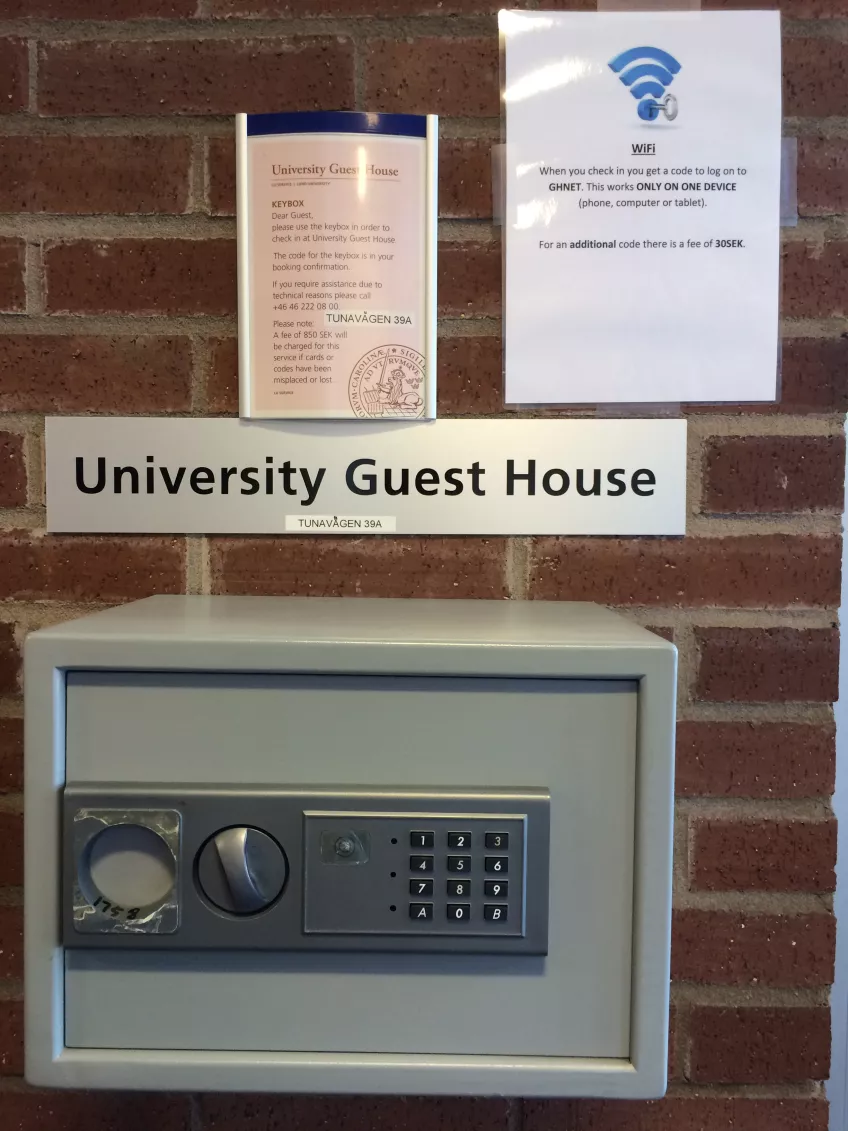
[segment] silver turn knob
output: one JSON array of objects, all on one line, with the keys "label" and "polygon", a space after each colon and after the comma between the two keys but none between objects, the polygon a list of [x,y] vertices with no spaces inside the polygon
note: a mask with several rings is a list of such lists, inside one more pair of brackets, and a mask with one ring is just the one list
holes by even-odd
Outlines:
[{"label": "silver turn knob", "polygon": [[254,914],[267,908],[281,893],[287,879],[288,865],[284,851],[270,835],[256,828],[240,826],[221,830],[206,842],[198,857],[198,881],[207,899],[219,909],[235,915]]}]

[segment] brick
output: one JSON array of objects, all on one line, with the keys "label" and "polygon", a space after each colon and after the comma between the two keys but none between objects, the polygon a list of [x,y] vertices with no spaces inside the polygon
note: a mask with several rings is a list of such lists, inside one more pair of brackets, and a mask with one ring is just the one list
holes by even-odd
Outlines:
[{"label": "brick", "polygon": [[23,720],[19,718],[0,718],[0,793],[17,792],[23,788]]},{"label": "brick", "polygon": [[94,41],[41,43],[39,51],[39,113],[46,115],[109,115],[232,114],[237,110],[247,112],[351,108],[354,100],[352,43],[337,36],[311,38],[201,39],[154,41]]},{"label": "brick", "polygon": [[0,905],[0,979],[20,981],[23,977],[23,911],[21,907]]},{"label": "brick", "polygon": [[715,438],[706,442],[702,510],[715,513],[772,513],[830,509],[842,512],[845,472],[845,442],[843,436],[748,436]]},{"label": "brick", "polygon": [[209,189],[210,211],[215,215],[229,216],[235,215],[236,203],[235,140],[229,137],[209,138],[208,147]]},{"label": "brick", "polygon": [[0,40],[0,114],[18,112],[26,109],[28,98],[28,78],[29,72],[27,46],[23,40],[5,38]]},{"label": "brick", "polygon": [[689,909],[674,911],[672,937],[672,980],[739,986],[814,987],[828,985],[833,981],[835,953],[835,918],[829,914],[791,915],[747,915],[728,912]]},{"label": "brick", "polygon": [[675,1096],[653,1101],[556,1100],[552,1101],[525,1100],[523,1131],[828,1131],[828,1104],[821,1098],[775,1099],[693,1096],[685,1097]]},{"label": "brick", "polygon": [[848,311],[848,242],[827,242],[823,248],[797,240],[782,245],[781,254],[783,290],[782,314],[791,317],[821,318],[845,315]]},{"label": "brick", "polygon": [[[208,15],[221,17],[244,16],[250,17],[363,16],[376,16],[380,17],[399,16],[473,14],[493,14],[503,5],[499,0],[207,0]],[[523,7],[523,3],[516,3],[512,7]]]},{"label": "brick", "polygon": [[370,42],[366,63],[366,103],[372,110],[414,113],[438,113],[453,116],[496,117],[500,110],[498,42],[497,34],[484,38],[419,38],[403,40],[374,40]]},{"label": "brick", "polygon": [[119,239],[110,241],[80,241],[57,244],[44,250],[48,310],[52,313],[118,313],[182,315],[211,314],[233,314],[236,308],[236,266],[235,241],[226,239],[195,240],[185,239]]},{"label": "brick", "polygon": [[110,213],[183,213],[187,208],[189,171],[192,144],[189,138],[155,137],[33,137],[11,136],[0,139],[0,211],[78,215]]},{"label": "brick", "polygon": [[[545,0],[544,5],[544,10],[597,11],[596,0]],[[528,7],[531,8],[538,6],[535,3],[524,0],[524,2],[510,5],[511,9]]]},{"label": "brick", "polygon": [[848,337],[844,336],[836,339],[813,339],[801,338],[784,340],[782,344],[782,382],[781,403],[785,410],[795,412],[803,410],[824,411],[832,409],[844,412],[848,409],[848,383],[843,379],[848,365]]},{"label": "brick", "polygon": [[731,702],[784,702],[788,700],[832,703],[838,697],[838,665],[839,635],[835,629],[745,628],[698,628],[695,633],[700,656],[695,695],[700,700]]},{"label": "brick", "polygon": [[799,215],[806,217],[815,216],[826,216],[848,212],[848,139],[822,139],[801,137],[798,141],[798,170],[797,187]]},{"label": "brick", "polygon": [[713,891],[755,890],[774,891],[834,891],[834,870],[836,850],[836,824],[834,820],[811,821],[791,820],[732,821],[716,819],[695,821],[692,836],[692,884],[694,888]]},{"label": "brick", "polygon": [[[20,886],[23,882],[23,819],[21,814],[7,810],[0,810],[0,886]],[[0,1049],[2,1049],[2,1038],[0,1038]]]},{"label": "brick", "polygon": [[764,1008],[721,1008],[702,1006],[693,1008],[690,1017],[690,1079],[694,1082],[759,1084],[799,1082],[827,1079],[830,1060],[830,1011],[826,1007]]},{"label": "brick", "polygon": [[238,372],[238,343],[236,338],[213,340],[210,344],[210,358],[207,389],[207,405],[209,412],[216,415],[238,413],[239,403]]},{"label": "brick", "polygon": [[117,1131],[151,1131],[189,1131],[193,1127],[189,1097],[133,1092],[114,1093],[98,1092],[39,1091],[27,1089],[3,1092],[1,1103],[5,1127],[11,1131]]},{"label": "brick", "polygon": [[437,375],[438,414],[447,416],[486,415],[503,412],[503,368],[501,339],[494,337],[457,337],[438,340]]},{"label": "brick", "polygon": [[678,796],[696,796],[770,798],[828,797],[833,793],[835,772],[835,731],[833,726],[775,722],[713,722],[681,721],[677,727],[675,788]]},{"label": "brick", "polygon": [[485,244],[463,243],[448,243],[440,245],[438,261],[438,299],[439,313],[445,316],[498,315],[501,309],[501,247],[499,241]]},{"label": "brick", "polygon": [[848,43],[832,38],[802,38],[790,37],[783,40],[784,101],[783,113],[788,116],[817,117],[846,114],[848,107],[845,82],[848,63]]},{"label": "brick", "polygon": [[785,18],[810,18],[842,15],[845,11],[845,0],[774,0],[713,0],[709,8],[750,10],[760,8],[779,9]]},{"label": "brick", "polygon": [[26,305],[25,278],[25,244],[23,240],[7,239],[0,239],[0,313],[21,313],[25,311]]},{"label": "brick", "polygon": [[9,1001],[0,1001],[0,1076],[19,1076],[23,1073],[24,1063],[23,1024],[23,1006],[21,1002]]},{"label": "brick", "polygon": [[23,532],[0,533],[0,597],[24,600],[118,601],[163,593],[178,593],[182,591],[184,576],[184,543],[182,539],[162,537],[75,537],[51,535],[40,537]]},{"label": "brick", "polygon": [[19,679],[20,663],[20,653],[14,637],[14,625],[9,623],[0,623],[0,695],[14,695],[20,693]]},{"label": "brick", "polygon": [[119,20],[129,20],[147,18],[182,18],[195,16],[198,5],[197,0],[0,0],[0,18],[17,18],[24,17],[37,18]]},{"label": "brick", "polygon": [[439,212],[442,217],[450,218],[489,219],[493,212],[492,185],[492,142],[463,139],[446,139],[441,142],[439,152]]},{"label": "brick", "polygon": [[754,607],[802,604],[839,606],[841,552],[838,538],[777,535],[751,535],[725,538],[642,539],[540,537],[535,539],[530,578],[530,596],[535,599],[587,600],[616,605],[644,605]]},{"label": "brick", "polygon": [[505,539],[433,537],[383,539],[378,536],[359,539],[344,537],[299,538],[290,536],[285,538],[210,540],[214,593],[277,595],[450,598],[503,598],[507,596],[504,574]]},{"label": "brick", "polygon": [[72,336],[15,334],[0,337],[0,411],[118,414],[186,412],[191,406],[192,353],[189,338]]},{"label": "brick", "polygon": [[[0,507],[14,507],[26,505],[27,479],[23,448],[23,436],[16,433],[0,431]],[[4,380],[0,375],[0,381]]]},{"label": "brick", "polygon": [[222,1097],[202,1096],[199,1101],[204,1131],[277,1131],[285,1127],[301,1131],[364,1131],[455,1131],[508,1131],[508,1102],[502,1099],[349,1097],[325,1097],[258,1096]]}]

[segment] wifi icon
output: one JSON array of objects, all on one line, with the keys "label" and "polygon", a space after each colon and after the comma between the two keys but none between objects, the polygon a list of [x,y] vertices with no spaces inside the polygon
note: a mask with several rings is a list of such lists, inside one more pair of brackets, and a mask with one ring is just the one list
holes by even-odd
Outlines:
[{"label": "wifi icon", "polygon": [[639,102],[637,114],[643,121],[655,121],[661,111],[669,122],[677,117],[678,103],[674,95],[665,91],[681,68],[681,64],[668,52],[654,47],[635,47],[621,53],[609,62],[609,66]]}]

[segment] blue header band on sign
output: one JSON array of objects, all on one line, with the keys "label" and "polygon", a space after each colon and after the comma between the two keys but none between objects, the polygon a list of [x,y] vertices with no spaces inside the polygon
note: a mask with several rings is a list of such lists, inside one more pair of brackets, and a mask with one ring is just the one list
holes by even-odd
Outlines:
[{"label": "blue header band on sign", "polygon": [[285,113],[247,114],[247,136],[313,133],[365,133],[425,138],[427,118],[423,115],[385,113],[349,112],[304,111]]}]

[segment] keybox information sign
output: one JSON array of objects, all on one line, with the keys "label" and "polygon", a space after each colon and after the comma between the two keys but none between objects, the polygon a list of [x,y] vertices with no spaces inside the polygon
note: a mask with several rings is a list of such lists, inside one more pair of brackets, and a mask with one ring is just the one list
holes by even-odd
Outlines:
[{"label": "keybox information sign", "polygon": [[359,423],[251,422],[234,419],[56,417],[47,419],[47,527],[52,532],[291,534],[681,534],[685,532],[686,420],[443,420],[419,424],[385,423],[364,429]]},{"label": "keybox information sign", "polygon": [[432,418],[435,414],[435,354],[436,118],[429,116],[348,112],[307,112],[237,116],[237,207],[238,219],[240,412],[245,417],[357,418],[367,420]]}]

